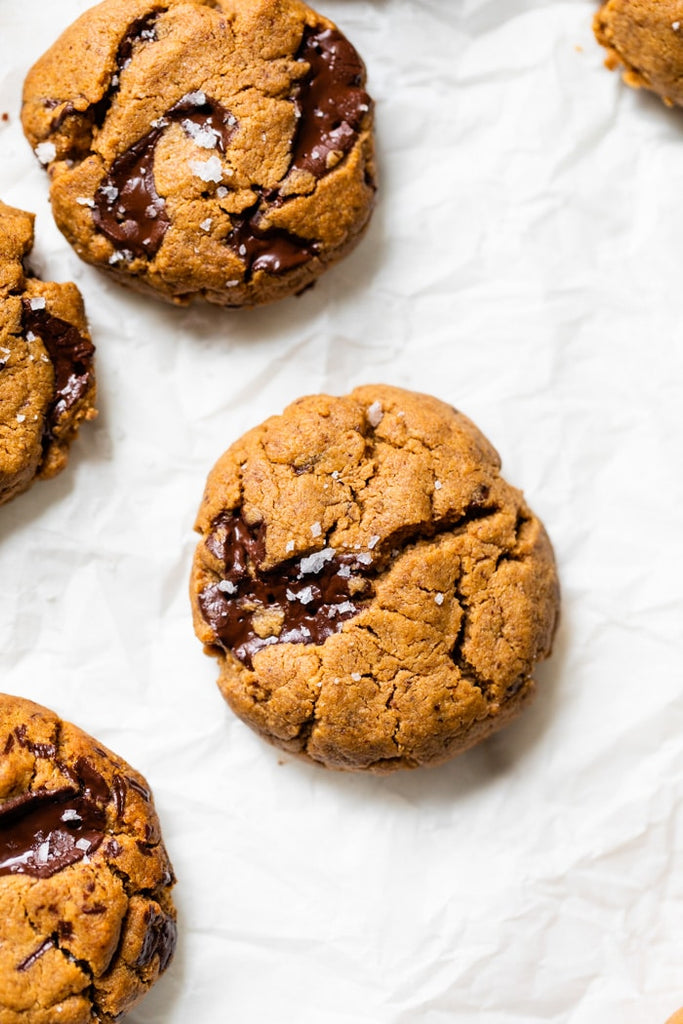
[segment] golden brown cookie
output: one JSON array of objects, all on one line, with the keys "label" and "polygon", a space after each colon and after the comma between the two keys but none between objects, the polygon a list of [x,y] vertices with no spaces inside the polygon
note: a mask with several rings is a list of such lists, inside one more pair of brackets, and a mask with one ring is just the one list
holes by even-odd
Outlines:
[{"label": "golden brown cookie", "polygon": [[49,478],[63,469],[68,459],[69,447],[82,421],[91,419],[97,414],[93,406],[96,391],[93,361],[94,348],[90,340],[81,297],[76,285],[43,282],[32,276],[24,265],[33,245],[33,216],[0,203],[0,505],[28,487],[35,477]]},{"label": "golden brown cookie", "polygon": [[598,42],[610,51],[606,62],[611,69],[624,68],[624,80],[633,87],[645,87],[659,94],[668,105],[683,104],[683,2],[679,0],[608,0],[594,17],[594,31]]},{"label": "golden brown cookie", "polygon": [[466,417],[434,398],[386,386],[366,386],[340,398],[321,395],[301,399],[233,444],[210,473],[195,528],[202,534],[193,563],[191,596],[196,634],[220,664],[219,688],[235,713],[263,737],[286,750],[331,768],[385,771],[443,761],[475,744],[511,719],[533,696],[533,665],[549,654],[558,614],[558,583],[551,545],[542,526],[518,493],[499,476],[500,460],[493,448]]},{"label": "golden brown cookie", "polygon": [[199,297],[224,306],[251,306],[300,292],[355,245],[369,220],[375,193],[371,101],[365,90],[365,68],[354,48],[331,22],[295,0],[107,0],[78,19],[28,73],[24,92],[23,123],[28,140],[50,173],[52,205],[57,224],[82,258],[114,274],[119,281],[180,304]]},{"label": "golden brown cookie", "polygon": [[151,795],[144,778],[90,737],[49,710],[25,700],[0,694],[0,1024],[113,1024],[145,995],[172,958],[176,941],[176,916],[170,893],[175,878],[162,841]]}]

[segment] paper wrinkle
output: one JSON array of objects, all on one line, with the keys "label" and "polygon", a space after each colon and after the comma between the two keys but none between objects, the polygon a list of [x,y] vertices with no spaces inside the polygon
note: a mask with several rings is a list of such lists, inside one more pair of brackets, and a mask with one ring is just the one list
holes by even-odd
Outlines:
[{"label": "paper wrinkle", "polygon": [[[377,107],[380,191],[371,227],[357,250],[302,297],[252,312],[169,308],[122,289],[79,261],[51,222],[45,175],[23,138],[17,116],[26,68],[90,2],[27,0],[0,6],[0,123],[0,198],[39,215],[32,265],[49,280],[75,280],[83,292],[98,353],[100,419],[83,429],[66,472],[0,509],[0,687],[54,707],[131,761],[151,782],[179,881],[180,947],[174,967],[130,1019],[133,1024],[234,1021],[244,1024],[661,1024],[683,1001],[680,966],[683,872],[682,472],[683,351],[680,320],[683,116],[608,74],[591,31],[593,0],[332,0],[320,7],[346,31],[365,58]],[[506,474],[548,526],[560,563],[564,610],[552,660],[538,670],[538,701],[509,729],[444,768],[380,779],[329,774],[300,764],[265,745],[230,714],[216,686],[217,667],[193,637],[188,595],[194,520],[207,472],[229,442],[303,393],[340,392],[373,380],[435,393],[470,416],[500,450]]]}]

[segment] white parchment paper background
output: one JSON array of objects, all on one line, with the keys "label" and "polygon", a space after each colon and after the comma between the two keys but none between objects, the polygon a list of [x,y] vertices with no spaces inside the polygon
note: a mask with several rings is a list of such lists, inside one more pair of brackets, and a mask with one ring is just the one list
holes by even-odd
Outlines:
[{"label": "white parchment paper background", "polygon": [[[358,251],[301,298],[258,311],[176,310],[129,294],[78,261],[51,222],[45,176],[24,140],[17,119],[25,70],[89,0],[0,0],[0,112],[0,197],[38,213],[36,263],[49,279],[76,279],[84,294],[98,353],[101,416],[75,446],[68,471],[0,510],[0,683],[3,689],[50,705],[128,758],[152,783],[178,879],[181,939],[175,966],[130,1020],[135,1024],[468,1024],[660,1024],[683,1000],[683,736],[683,115],[626,88],[604,70],[589,28],[595,3],[583,0],[320,0],[365,56],[377,107],[382,187],[371,230]],[[523,488],[555,541],[563,585],[563,620],[553,660],[541,669],[539,699],[520,721],[490,742],[442,769],[378,779],[328,774],[277,755],[230,715],[215,686],[216,671],[193,637],[186,595],[194,513],[212,461],[242,432],[302,393],[345,390],[367,381],[383,381],[435,393],[468,413],[498,446],[509,481]]]}]

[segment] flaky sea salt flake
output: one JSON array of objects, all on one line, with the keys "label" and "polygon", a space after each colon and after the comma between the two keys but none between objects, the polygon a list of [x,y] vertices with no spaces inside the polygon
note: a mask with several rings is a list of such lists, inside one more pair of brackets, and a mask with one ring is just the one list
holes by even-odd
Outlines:
[{"label": "flaky sea salt flake", "polygon": [[368,542],[368,547],[371,551],[376,546],[380,539],[380,535],[372,535]]},{"label": "flaky sea salt flake", "polygon": [[228,580],[222,580],[218,585],[218,590],[229,595],[233,595],[237,592],[238,588],[235,584]]},{"label": "flaky sea salt flake", "polygon": [[35,149],[35,153],[39,161],[45,166],[51,163],[56,157],[56,146],[51,142],[41,142]]},{"label": "flaky sea salt flake", "polygon": [[119,190],[113,185],[103,185],[100,189],[101,193],[109,204],[113,204],[119,196]]},{"label": "flaky sea salt flake", "polygon": [[444,599],[444,594],[439,592],[435,594],[435,601],[438,606],[439,606],[443,605]]},{"label": "flaky sea salt flake", "polygon": [[352,672],[354,673],[351,673],[351,679],[355,681],[360,681],[362,677],[360,673],[356,672]]},{"label": "flaky sea salt flake", "polygon": [[302,559],[300,563],[300,572],[303,574],[316,574],[320,572],[326,563],[333,559],[335,554],[335,548],[329,547],[322,550]]},{"label": "flaky sea salt flake", "polygon": [[77,204],[85,207],[94,208],[95,204],[93,199],[86,197],[78,197],[76,200]]},{"label": "flaky sea salt flake", "polygon": [[189,167],[193,174],[206,182],[220,182],[223,177],[223,169],[220,159],[216,156],[212,156],[207,161],[197,160],[193,160],[189,161]]},{"label": "flaky sea salt flake", "polygon": [[441,481],[437,479],[434,483],[434,488],[436,491],[441,490],[443,485]]},{"label": "flaky sea salt flake", "polygon": [[295,541],[291,540],[287,542],[285,549],[287,553],[290,553],[294,551],[295,545]]},{"label": "flaky sea salt flake", "polygon": [[311,525],[310,530],[313,537],[317,537],[321,535],[322,531],[321,523],[318,521]]},{"label": "flaky sea salt flake", "polygon": [[26,420],[26,416],[23,414],[17,414],[16,416],[16,420],[18,423],[22,423]]},{"label": "flaky sea salt flake", "polygon": [[373,428],[376,428],[381,422],[384,416],[381,403],[379,401],[375,401],[367,408],[367,417],[368,421]]},{"label": "flaky sea salt flake", "polygon": [[211,217],[207,217],[204,221],[200,223],[200,228],[206,232],[210,231],[213,221]]},{"label": "flaky sea salt flake", "polygon": [[32,311],[44,310],[46,307],[46,300],[42,297],[38,297],[30,299],[30,307]]}]

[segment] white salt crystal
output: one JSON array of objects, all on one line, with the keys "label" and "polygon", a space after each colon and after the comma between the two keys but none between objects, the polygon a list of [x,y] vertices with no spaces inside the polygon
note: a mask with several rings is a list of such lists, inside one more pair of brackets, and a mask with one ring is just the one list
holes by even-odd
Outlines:
[{"label": "white salt crystal", "polygon": [[228,580],[222,580],[218,585],[218,589],[222,592],[231,595],[235,594],[239,588],[235,584]]},{"label": "white salt crystal", "polygon": [[352,680],[356,681],[360,681],[362,677],[361,678],[361,674],[357,672],[352,672],[351,675]]},{"label": "white salt crystal", "polygon": [[208,232],[211,229],[213,221],[212,218],[208,217],[199,225],[201,229]]},{"label": "white salt crystal", "polygon": [[372,556],[368,553],[360,553],[357,557],[357,561],[362,564],[367,566],[372,564],[373,560]]},{"label": "white salt crystal", "polygon": [[287,542],[285,550],[289,553],[293,552],[295,547],[295,541],[291,540]]},{"label": "white salt crystal", "polygon": [[329,547],[322,550],[302,559],[300,563],[300,570],[302,574],[317,573],[321,571],[325,564],[333,558],[335,554],[335,548]]},{"label": "white salt crystal", "polygon": [[38,297],[30,299],[30,308],[35,311],[38,310],[44,310],[46,307],[46,300],[41,297]]},{"label": "white salt crystal", "polygon": [[103,185],[100,189],[102,194],[109,204],[113,204],[119,196],[119,191],[114,185]]},{"label": "white salt crystal", "polygon": [[314,594],[311,586],[307,586],[300,591],[296,595],[296,599],[301,603],[305,605],[311,602],[314,598]]},{"label": "white salt crystal", "polygon": [[442,593],[436,593],[435,597],[435,601],[438,606],[439,606],[443,605],[444,599],[444,594]]},{"label": "white salt crystal", "polygon": [[378,401],[372,403],[367,410],[367,418],[372,427],[375,428],[381,423],[384,415],[381,403]]},{"label": "white salt crystal", "polygon": [[189,161],[189,167],[193,174],[206,182],[220,182],[223,177],[223,169],[220,159],[216,156],[211,156],[207,161],[195,160]]},{"label": "white salt crystal", "polygon": [[56,148],[54,144],[50,142],[42,142],[36,147],[35,152],[36,156],[43,165],[47,165],[55,159],[56,155]]},{"label": "white salt crystal", "polygon": [[188,119],[182,121],[182,126],[187,133],[198,146],[205,149],[215,149],[218,143],[219,139],[218,133],[212,128],[207,126],[203,127]]},{"label": "white salt crystal", "polygon": [[310,530],[313,537],[317,537],[321,535],[322,531],[321,525],[319,521],[311,525]]},{"label": "white salt crystal", "polygon": [[78,197],[76,201],[78,205],[85,206],[90,208],[94,208],[95,204],[93,199],[86,197]]},{"label": "white salt crystal", "polygon": [[16,419],[18,423],[22,423],[26,420],[26,416],[23,414],[16,414]]},{"label": "white salt crystal", "polygon": [[368,548],[372,551],[380,539],[380,535],[372,535],[368,542]]},{"label": "white salt crystal", "polygon": [[187,94],[184,98],[187,103],[196,106],[202,106],[206,104],[207,100],[206,94],[201,89]]},{"label": "white salt crystal", "polygon": [[443,486],[441,481],[437,479],[434,483],[434,489],[438,491],[438,490],[442,489],[442,485]]}]

